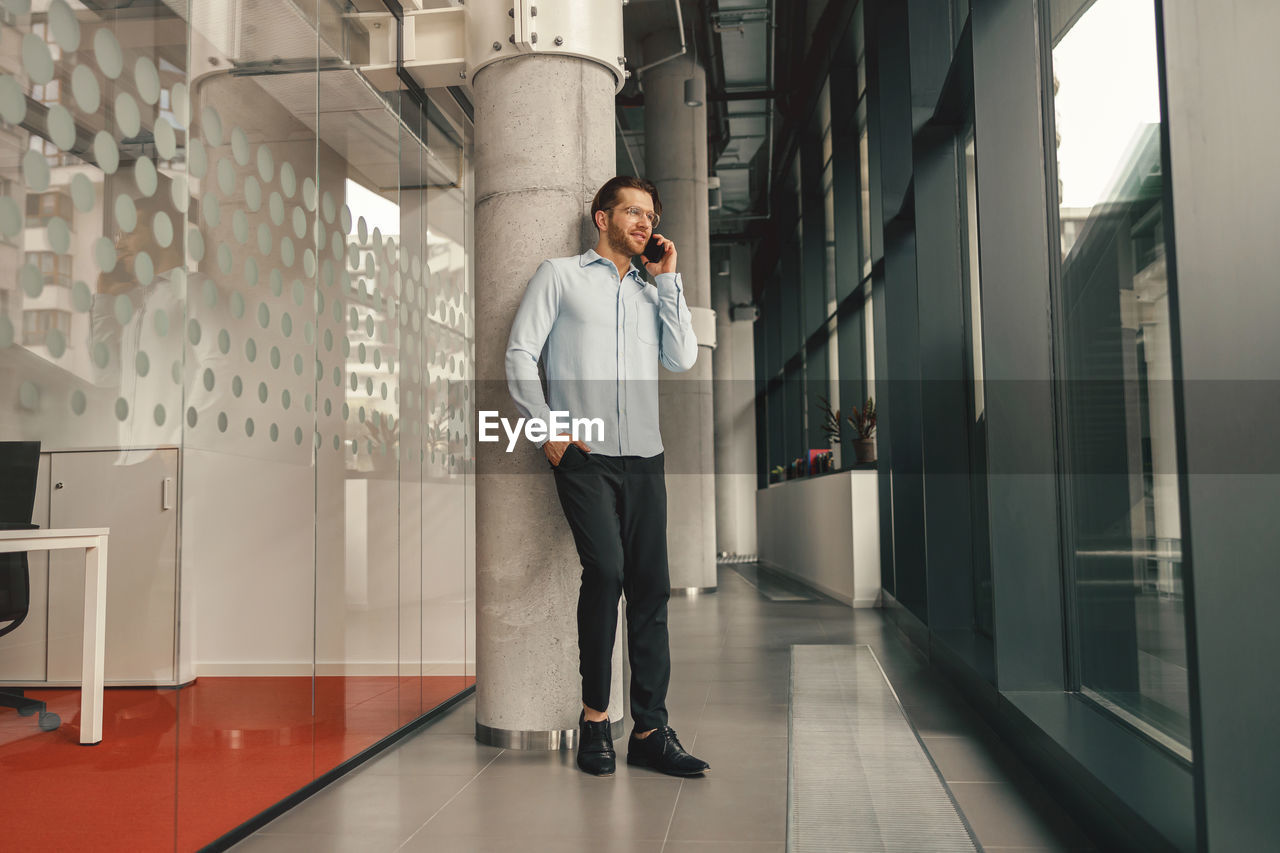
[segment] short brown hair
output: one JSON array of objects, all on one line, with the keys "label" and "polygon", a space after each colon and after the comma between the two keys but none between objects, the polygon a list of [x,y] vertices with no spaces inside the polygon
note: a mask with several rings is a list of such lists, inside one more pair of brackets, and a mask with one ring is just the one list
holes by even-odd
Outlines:
[{"label": "short brown hair", "polygon": [[596,212],[613,207],[616,203],[619,190],[626,188],[632,188],[642,190],[651,196],[655,213],[660,217],[662,212],[662,206],[656,186],[651,182],[642,178],[630,176],[616,176],[604,184],[597,192],[592,202],[591,215],[593,221]]}]

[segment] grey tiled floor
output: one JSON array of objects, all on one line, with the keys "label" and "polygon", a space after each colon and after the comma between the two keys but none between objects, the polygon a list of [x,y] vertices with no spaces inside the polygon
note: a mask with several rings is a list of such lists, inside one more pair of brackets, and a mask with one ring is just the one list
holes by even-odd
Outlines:
[{"label": "grey tiled floor", "polygon": [[857,610],[829,602],[771,602],[730,568],[721,565],[716,595],[671,600],[669,612],[673,668],[668,704],[670,720],[686,748],[713,765],[707,776],[682,780],[625,766],[625,735],[617,744],[620,761],[615,777],[594,778],[577,771],[571,753],[532,753],[485,747],[474,741],[474,698],[272,822],[234,849],[242,851],[431,851],[437,853],[571,853],[608,850],[612,853],[781,853],[785,846],[789,646],[794,643],[865,643],[871,645],[980,842],[987,851],[1091,850],[1089,839],[1055,805],[984,724],[904,641],[880,611]]}]

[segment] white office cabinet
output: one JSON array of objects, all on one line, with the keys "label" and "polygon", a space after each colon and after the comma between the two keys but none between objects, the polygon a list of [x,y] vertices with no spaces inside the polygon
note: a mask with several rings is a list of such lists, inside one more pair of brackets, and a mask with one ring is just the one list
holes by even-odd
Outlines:
[{"label": "white office cabinet", "polygon": [[[105,675],[107,685],[163,685],[175,683],[178,585],[177,537],[179,450],[57,452],[48,454],[48,524],[57,528],[110,527],[106,618]],[[79,683],[83,629],[83,556],[70,551],[53,554],[48,575],[47,676],[48,683]]]}]

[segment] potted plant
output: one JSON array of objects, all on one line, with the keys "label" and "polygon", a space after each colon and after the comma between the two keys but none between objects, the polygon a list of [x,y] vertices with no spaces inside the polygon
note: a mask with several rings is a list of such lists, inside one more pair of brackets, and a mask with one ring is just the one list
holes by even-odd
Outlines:
[{"label": "potted plant", "polygon": [[828,399],[820,396],[820,403],[818,407],[823,417],[821,428],[827,439],[832,452],[826,462],[827,470],[840,467],[841,463],[838,455],[841,438],[840,418],[841,414],[838,408],[833,410]]},{"label": "potted plant", "polygon": [[876,410],[873,398],[868,397],[861,410],[856,406],[852,406],[852,415],[846,418],[855,432],[854,448],[856,460],[860,463],[876,461],[876,444],[875,440],[876,418]]},{"label": "potted plant", "polygon": [[770,483],[781,482],[785,474],[785,468],[781,465],[776,465],[770,471]]}]

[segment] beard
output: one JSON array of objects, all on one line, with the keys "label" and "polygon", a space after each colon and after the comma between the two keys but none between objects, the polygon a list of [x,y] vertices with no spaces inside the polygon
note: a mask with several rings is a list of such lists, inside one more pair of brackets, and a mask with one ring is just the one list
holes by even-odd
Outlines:
[{"label": "beard", "polygon": [[643,250],[643,246],[636,248],[630,234],[627,229],[610,218],[607,234],[607,240],[610,247],[613,251],[630,256],[638,254]]}]

